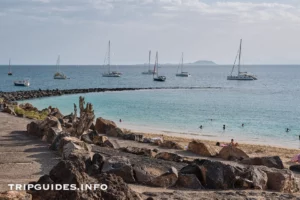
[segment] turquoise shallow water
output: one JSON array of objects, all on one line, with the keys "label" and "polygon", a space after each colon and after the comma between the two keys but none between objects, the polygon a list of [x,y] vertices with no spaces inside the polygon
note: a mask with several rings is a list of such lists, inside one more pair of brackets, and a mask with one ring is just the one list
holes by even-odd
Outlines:
[{"label": "turquoise shallow water", "polygon": [[[300,81],[299,77],[300,71],[300,66],[244,66],[245,70],[255,73],[260,78],[256,81],[227,81],[226,77],[232,66],[188,66],[185,70],[191,73],[193,77],[187,78],[175,77],[176,67],[166,66],[160,67],[160,72],[167,76],[167,81],[163,83],[153,82],[151,77],[140,73],[147,69],[142,66],[120,66],[119,70],[125,74],[120,78],[107,78],[101,77],[101,72],[105,72],[105,68],[94,66],[83,66],[79,67],[63,66],[62,70],[72,79],[59,81],[51,79],[56,67],[52,66],[14,66],[16,72],[13,77],[7,77],[5,66],[0,68],[0,90],[5,91],[20,90],[11,84],[14,79],[26,76],[31,78],[32,87],[23,89],[50,89],[57,88],[61,89],[72,88],[108,87],[120,87],[183,86],[221,87],[217,89],[167,90],[143,91],[97,93],[85,94],[86,101],[93,103],[96,115],[117,121],[121,118],[123,126],[138,128],[145,130],[156,130],[178,132],[188,134],[195,134],[215,140],[228,140],[233,137],[238,141],[269,144],[275,144],[295,148],[299,148],[300,122]],[[78,95],[37,99],[29,101],[38,107],[43,108],[49,105],[58,106],[66,115],[73,110],[73,103],[78,101]],[[286,128],[292,129],[289,133],[284,132]],[[223,133],[222,127],[226,123],[226,129]],[[203,130],[198,129],[199,125],[203,125]],[[245,126],[241,127],[242,122]]]},{"label": "turquoise shallow water", "polygon": [[[117,122],[121,118],[125,127],[135,127],[144,130],[152,130],[171,131],[189,134],[195,134],[210,138],[214,140],[228,140],[233,137],[238,141],[280,145],[297,148],[299,147],[298,136],[300,132],[299,125],[299,105],[296,110],[294,106],[300,99],[289,96],[282,100],[279,95],[267,95],[263,92],[257,92],[254,97],[253,91],[249,90],[227,89],[195,89],[193,90],[165,90],[143,91],[95,93],[85,94],[86,101],[93,103],[96,115],[113,120]],[[50,104],[59,107],[65,114],[70,113],[73,109],[73,103],[78,101],[79,95],[68,95],[70,96],[54,97],[29,101],[40,108],[46,107]],[[286,126],[290,128],[292,132],[286,133],[285,131]],[[226,130],[221,129],[224,123],[226,126]],[[203,125],[203,130],[198,129],[199,125]],[[272,102],[272,109],[270,109],[270,102]],[[244,128],[240,125],[244,123]]]}]

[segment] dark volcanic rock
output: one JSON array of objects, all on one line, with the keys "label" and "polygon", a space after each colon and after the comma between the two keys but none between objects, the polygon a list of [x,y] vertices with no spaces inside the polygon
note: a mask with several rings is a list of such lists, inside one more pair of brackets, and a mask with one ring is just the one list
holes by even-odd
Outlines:
[{"label": "dark volcanic rock", "polygon": [[202,142],[193,141],[191,142],[190,142],[188,146],[188,150],[193,152],[199,155],[207,157],[212,157],[217,155],[218,154],[215,148],[214,148],[208,144],[206,144]]},{"label": "dark volcanic rock", "polygon": [[114,156],[104,161],[102,169],[102,172],[107,173],[111,173],[119,176],[123,178],[125,182],[130,183],[134,183],[136,182],[134,177],[133,170],[133,169],[130,162],[128,158],[119,156]]},{"label": "dark volcanic rock", "polygon": [[160,152],[162,153],[158,153],[155,157],[155,158],[160,159],[171,161],[178,162],[182,162],[183,160],[184,159],[180,156],[174,153],[166,152]]},{"label": "dark volcanic rock", "polygon": [[27,124],[27,133],[31,134],[29,135],[34,135],[40,137],[44,136],[43,135],[43,133],[41,129],[40,128],[40,122],[38,121],[32,121],[31,123]]},{"label": "dark volcanic rock", "polygon": [[111,128],[111,129],[106,132],[106,133],[108,136],[117,137],[122,137],[124,135],[123,131],[119,128]]},{"label": "dark volcanic rock", "polygon": [[165,140],[166,141],[162,141],[164,142],[158,146],[168,148],[174,149],[178,149],[183,150],[184,148],[179,144],[177,142]]},{"label": "dark volcanic rock", "polygon": [[51,170],[49,178],[44,176],[36,183],[40,184],[44,183],[57,184],[73,184],[76,188],[81,188],[81,185],[88,184],[107,184],[107,190],[96,189],[92,191],[90,190],[47,190],[30,191],[30,192],[35,200],[63,200],[86,199],[100,199],[123,200],[141,200],[140,196],[135,192],[131,190],[121,177],[111,174],[98,174],[97,176],[93,177],[88,176],[81,168],[78,168],[78,163],[74,163],[74,161],[61,161]]},{"label": "dark volcanic rock", "polygon": [[100,117],[96,119],[95,129],[97,132],[97,133],[101,134],[105,134],[112,129],[113,129],[117,128],[116,124],[112,121],[104,119]]},{"label": "dark volcanic rock", "polygon": [[93,144],[93,141],[91,139],[89,134],[84,134],[81,136],[81,140],[89,144]]},{"label": "dark volcanic rock", "polygon": [[297,192],[299,191],[299,187],[293,173],[290,170],[286,169],[279,169],[273,168],[261,167],[262,171],[264,171],[267,175],[268,179],[267,184],[268,189],[273,190],[280,192],[285,192],[292,193]]},{"label": "dark volcanic rock", "polygon": [[158,187],[162,187],[166,188],[171,187],[175,185],[178,179],[178,172],[176,168],[172,167],[167,171],[167,172],[161,175],[154,178],[148,182],[148,185]]},{"label": "dark volcanic rock", "polygon": [[226,160],[242,160],[246,158],[250,158],[249,157],[245,152],[240,149],[236,147],[230,146],[225,146],[227,147],[223,147],[219,153],[218,157],[219,157]]},{"label": "dark volcanic rock", "polygon": [[135,141],[136,137],[136,134],[132,133],[128,133],[130,134],[124,134],[122,138],[126,140],[131,140]]},{"label": "dark volcanic rock", "polygon": [[177,187],[192,189],[204,189],[204,188],[199,180],[195,174],[183,174],[179,173],[178,178],[178,180],[176,184]]},{"label": "dark volcanic rock", "polygon": [[254,170],[254,168],[249,168],[242,166],[234,166],[222,163],[218,161],[202,160],[195,160],[195,162],[187,166],[180,170],[180,174],[194,174],[206,189],[235,189],[239,188],[244,189],[261,189],[266,188],[267,181],[266,179],[266,175],[263,171]]},{"label": "dark volcanic rock", "polygon": [[282,161],[279,156],[275,156],[271,157],[261,157],[247,158],[242,160],[241,162],[242,164],[253,165],[262,165],[267,167],[280,169],[284,169],[284,167]]},{"label": "dark volcanic rock", "polygon": [[299,172],[300,172],[300,165],[293,165],[288,168],[292,171]]},{"label": "dark volcanic rock", "polygon": [[43,136],[42,140],[48,142],[48,143],[52,143],[57,136],[61,133],[61,130],[60,130],[56,128],[51,127],[45,131]]},{"label": "dark volcanic rock", "polygon": [[126,147],[124,148],[120,148],[120,150],[125,152],[134,154],[138,155],[142,155],[151,157],[155,157],[157,153],[157,150],[148,149],[146,148],[130,147]]}]

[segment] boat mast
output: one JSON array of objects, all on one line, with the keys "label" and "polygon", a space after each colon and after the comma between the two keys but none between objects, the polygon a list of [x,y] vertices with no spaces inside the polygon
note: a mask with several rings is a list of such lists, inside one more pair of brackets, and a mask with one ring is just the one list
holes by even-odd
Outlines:
[{"label": "boat mast", "polygon": [[9,73],[11,73],[11,59],[9,59]]},{"label": "boat mast", "polygon": [[[158,52],[156,52],[155,63],[154,68],[154,72],[155,72],[156,70],[157,74],[158,77]],[[155,74],[156,73],[154,73],[153,74],[153,79]],[[157,67],[157,71],[156,69]]]},{"label": "boat mast", "polygon": [[182,74],[183,64],[183,56],[184,56],[182,51],[182,57],[181,68],[181,72]]},{"label": "boat mast", "polygon": [[158,50],[156,53],[156,59],[157,73],[157,78],[158,76]]},{"label": "boat mast", "polygon": [[60,55],[58,55],[57,64],[56,62],[57,68],[57,72],[60,73],[59,67],[60,63]]},{"label": "boat mast", "polygon": [[109,39],[108,52],[108,68],[110,74],[110,41]]},{"label": "boat mast", "polygon": [[238,68],[238,76],[240,73],[240,67],[241,61],[242,47],[242,38],[240,41],[239,57],[239,61]]},{"label": "boat mast", "polygon": [[149,70],[150,72],[150,68],[151,66],[150,67],[151,55],[151,49],[149,52]]}]

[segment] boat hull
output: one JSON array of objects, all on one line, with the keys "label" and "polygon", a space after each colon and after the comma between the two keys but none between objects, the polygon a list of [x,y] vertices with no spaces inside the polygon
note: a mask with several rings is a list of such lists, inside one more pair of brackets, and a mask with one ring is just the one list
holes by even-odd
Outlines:
[{"label": "boat hull", "polygon": [[67,77],[63,74],[58,73],[56,74],[55,74],[53,78],[56,79],[67,79]]},{"label": "boat hull", "polygon": [[121,77],[121,75],[119,74],[102,74],[103,77]]},{"label": "boat hull", "polygon": [[67,78],[65,77],[54,77],[54,79],[59,79],[62,80]]},{"label": "boat hull", "polygon": [[239,76],[227,76],[227,80],[239,80],[248,81],[257,80],[257,78],[253,76],[245,75],[241,75]]},{"label": "boat hull", "polygon": [[141,73],[145,75],[151,75],[156,74],[158,73],[152,70],[149,70]]},{"label": "boat hull", "polygon": [[166,78],[165,76],[157,76],[159,77],[154,77],[153,79],[154,81],[163,82],[167,79]]},{"label": "boat hull", "polygon": [[30,86],[30,83],[28,82],[14,82],[14,84],[15,86],[28,87]]},{"label": "boat hull", "polygon": [[187,73],[179,73],[177,74],[176,75],[176,76],[181,77],[190,77],[191,75]]}]

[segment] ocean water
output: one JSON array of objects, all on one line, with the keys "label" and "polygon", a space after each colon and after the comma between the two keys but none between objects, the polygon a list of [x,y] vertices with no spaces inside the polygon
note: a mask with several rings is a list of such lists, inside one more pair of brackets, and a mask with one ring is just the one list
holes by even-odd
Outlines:
[{"label": "ocean water", "polygon": [[[300,71],[300,66],[260,66],[245,66],[243,70],[252,72],[258,76],[258,81],[227,81],[226,77],[231,70],[231,66],[187,66],[184,70],[191,73],[193,77],[185,78],[174,76],[178,67],[170,66],[162,66],[159,70],[162,74],[167,76],[166,82],[153,82],[151,75],[141,75],[142,71],[147,69],[143,66],[119,66],[118,70],[125,74],[119,78],[105,78],[100,75],[107,69],[97,66],[62,66],[62,71],[71,78],[67,80],[53,80],[53,74],[56,66],[13,66],[14,76],[7,77],[7,66],[0,67],[0,74],[1,82],[0,91],[10,91],[24,89],[55,89],[103,87],[157,87],[161,86],[214,87],[205,89],[173,90],[151,90],[97,93],[84,94],[86,101],[93,103],[95,112],[97,117],[101,116],[116,121],[122,119],[122,126],[128,127],[132,129],[172,132],[202,137],[208,139],[226,141],[232,138],[239,142],[258,143],[282,146],[294,148],[299,148],[300,122],[300,81],[299,77]],[[59,107],[63,113],[67,114],[73,111],[73,103],[77,103],[79,95],[67,95],[67,96],[44,98],[27,101],[40,108],[44,108],[50,105]],[[17,88],[12,85],[12,80],[24,77],[30,77],[32,86],[28,88]],[[221,129],[224,123],[226,126],[226,130]],[[292,131],[285,133],[286,127]],[[203,126],[202,131],[197,127]],[[244,128],[240,124],[245,124]]]}]

